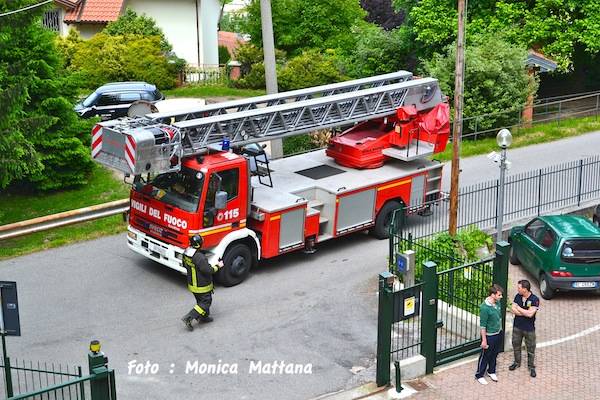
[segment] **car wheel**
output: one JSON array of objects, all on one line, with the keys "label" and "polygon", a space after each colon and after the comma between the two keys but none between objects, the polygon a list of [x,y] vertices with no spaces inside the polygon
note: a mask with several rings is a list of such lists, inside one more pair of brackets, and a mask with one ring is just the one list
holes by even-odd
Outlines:
[{"label": "car wheel", "polygon": [[374,227],[372,230],[372,235],[378,239],[388,239],[390,234],[389,230],[393,215],[395,210],[400,209],[402,205],[397,201],[393,200],[386,203],[380,210],[376,218]]},{"label": "car wheel", "polygon": [[225,286],[228,287],[237,285],[246,279],[249,274],[251,267],[253,263],[251,250],[245,243],[237,243],[227,249],[223,258],[223,262],[224,266],[218,271],[216,277],[219,282]]},{"label": "car wheel", "polygon": [[540,291],[542,298],[549,300],[553,298],[555,293],[555,292],[550,286],[547,279],[545,274],[542,274],[539,281]]},{"label": "car wheel", "polygon": [[510,254],[510,263],[514,265],[520,265],[521,263],[515,252],[514,247],[514,243],[511,247]]}]

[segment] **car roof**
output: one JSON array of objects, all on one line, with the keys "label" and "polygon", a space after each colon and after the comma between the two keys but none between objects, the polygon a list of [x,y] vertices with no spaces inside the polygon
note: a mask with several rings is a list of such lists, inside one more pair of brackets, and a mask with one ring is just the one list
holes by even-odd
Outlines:
[{"label": "car roof", "polygon": [[596,237],[600,238],[600,228],[596,227],[591,221],[584,217],[571,215],[556,215],[554,216],[542,216],[538,218],[547,223],[551,228],[562,236],[574,238],[579,237]]},{"label": "car roof", "polygon": [[97,89],[95,93],[101,94],[109,92],[128,91],[152,91],[156,90],[156,86],[145,82],[112,82],[114,83],[109,83],[102,86]]}]

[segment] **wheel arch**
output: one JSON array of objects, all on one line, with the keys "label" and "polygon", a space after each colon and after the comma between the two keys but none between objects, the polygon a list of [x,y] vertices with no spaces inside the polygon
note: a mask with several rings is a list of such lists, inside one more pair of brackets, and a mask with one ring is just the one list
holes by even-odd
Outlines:
[{"label": "wheel arch", "polygon": [[253,264],[257,262],[260,258],[261,251],[260,242],[255,232],[247,228],[243,228],[229,233],[221,240],[217,246],[209,250],[211,254],[209,255],[208,260],[211,265],[213,265],[217,263],[219,259],[222,259],[228,248],[237,243],[242,243],[247,245],[251,250],[253,257]]}]

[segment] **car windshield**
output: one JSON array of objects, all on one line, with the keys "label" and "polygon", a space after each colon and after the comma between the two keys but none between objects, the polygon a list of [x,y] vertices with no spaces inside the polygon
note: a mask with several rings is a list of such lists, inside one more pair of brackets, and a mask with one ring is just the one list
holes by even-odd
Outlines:
[{"label": "car windshield", "polygon": [[167,173],[158,175],[147,184],[142,184],[134,185],[134,190],[151,196],[159,200],[164,203],[169,204],[189,212],[197,212],[199,200],[202,190],[204,176],[201,172],[195,171],[188,168],[183,168],[180,172]]},{"label": "car windshield", "polygon": [[84,107],[88,107],[92,105],[96,100],[98,98],[98,94],[95,92],[91,94],[82,102],[82,104]]},{"label": "car windshield", "polygon": [[580,239],[578,240],[570,240],[564,243],[561,250],[561,257],[563,261],[570,263],[600,263],[600,239]]}]

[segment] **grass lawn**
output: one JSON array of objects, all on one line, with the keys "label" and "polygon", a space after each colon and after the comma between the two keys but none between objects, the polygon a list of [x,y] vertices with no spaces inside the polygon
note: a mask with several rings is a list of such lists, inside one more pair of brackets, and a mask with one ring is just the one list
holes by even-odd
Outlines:
[{"label": "grass lawn", "polygon": [[[3,193],[0,197],[0,225],[6,224],[111,201],[128,197],[129,189],[128,185],[118,181],[112,172],[96,165],[88,184],[82,188],[38,195],[27,195],[8,193]],[[118,215],[71,226],[28,235],[13,239],[0,241],[0,259],[21,255],[66,244],[122,232],[127,228],[121,216]]]},{"label": "grass lawn", "polygon": [[[513,136],[513,142],[510,148],[524,147],[530,145],[554,141],[561,139],[595,131],[600,131],[600,119],[593,117],[578,118],[560,121],[560,125],[556,122],[552,122],[536,125],[530,128],[522,128],[510,129]],[[498,146],[494,135],[492,137],[475,140],[463,140],[461,143],[461,157],[466,157],[484,154],[498,150]],[[445,151],[435,156],[435,158],[441,161],[448,161],[452,159],[452,146],[450,142]]]},{"label": "grass lawn", "polygon": [[213,97],[252,97],[266,94],[264,90],[237,89],[224,86],[212,86],[188,85],[179,88],[163,91],[167,99],[175,97],[196,97],[200,98]]}]

